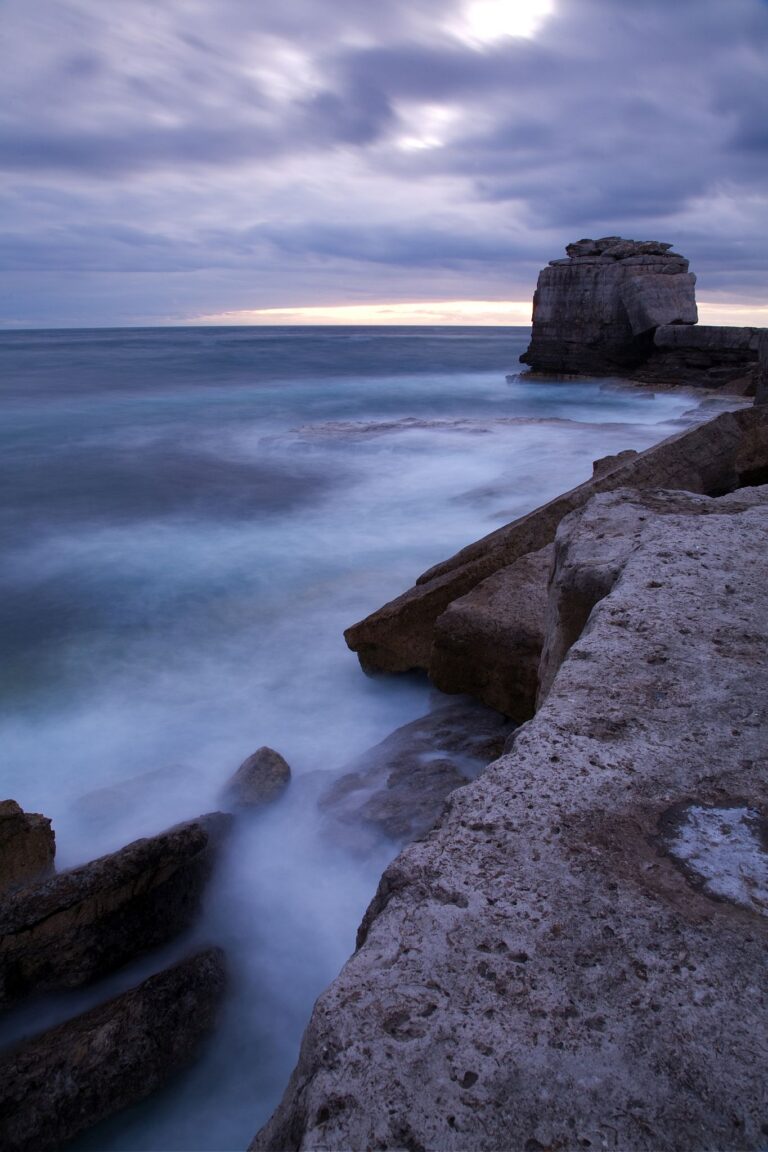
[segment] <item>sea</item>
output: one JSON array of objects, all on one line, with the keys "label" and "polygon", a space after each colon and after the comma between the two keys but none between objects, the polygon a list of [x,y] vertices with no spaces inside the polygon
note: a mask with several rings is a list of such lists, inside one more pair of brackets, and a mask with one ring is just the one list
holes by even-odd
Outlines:
[{"label": "sea", "polygon": [[422,570],[591,475],[592,460],[628,448],[641,449],[716,412],[721,402],[678,392],[655,393],[614,380],[533,378],[522,373],[517,359],[529,340],[527,327],[186,328],[8,331],[0,335],[0,526],[3,544],[0,565],[0,743],[2,794],[54,820],[59,868],[72,866],[220,806],[222,789],[239,764],[261,744],[278,749],[291,765],[295,780],[282,800],[258,816],[239,819],[192,934],[93,988],[29,1005],[0,1021],[0,1042],[32,1034],[133,984],[204,941],[224,946],[232,977],[221,1025],[196,1064],[150,1099],[103,1123],[72,1145],[78,1150],[242,1150],[278,1104],[314,1001],[353,951],[356,927],[396,846],[383,840],[362,854],[326,832],[317,810],[317,792],[365,749],[436,705],[436,694],[422,675],[367,678],[343,641],[343,630],[410,586]]}]

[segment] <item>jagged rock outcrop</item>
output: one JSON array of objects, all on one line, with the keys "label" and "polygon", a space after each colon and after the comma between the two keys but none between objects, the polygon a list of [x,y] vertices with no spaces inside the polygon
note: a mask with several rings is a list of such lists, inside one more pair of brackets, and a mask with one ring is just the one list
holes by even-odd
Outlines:
[{"label": "jagged rock outcrop", "polygon": [[496,572],[551,543],[561,519],[597,493],[622,487],[683,489],[706,494],[720,494],[743,483],[762,483],[762,472],[768,465],[768,407],[754,407],[727,413],[670,438],[632,457],[617,457],[615,467],[599,470],[590,480],[472,544],[420,576],[415,586],[346,631],[345,638],[365,669],[398,672],[415,668],[430,669],[435,623],[448,606]]},{"label": "jagged rock outcrop", "polygon": [[268,746],[262,746],[242,763],[225,788],[224,799],[227,804],[235,807],[247,809],[260,808],[276,800],[287,788],[291,778],[290,766],[278,752]]},{"label": "jagged rock outcrop", "polygon": [[50,820],[43,815],[24,812],[18,803],[13,800],[0,801],[0,896],[27,883],[42,879],[54,870],[55,839]]},{"label": "jagged rock outcrop", "polygon": [[290,1149],[415,1148],[430,1152],[605,1148],[650,1152],[763,1149],[768,1101],[768,1000],[763,972],[768,929],[764,710],[768,689],[768,589],[763,575],[768,533],[768,488],[657,515],[644,498],[602,497],[561,529],[571,540],[582,523],[580,552],[558,547],[554,585],[581,595],[591,550],[600,558],[599,532],[631,538],[630,549],[607,548],[610,571],[579,638],[570,645],[540,711],[516,735],[513,748],[476,781],[453,793],[434,832],[404,850],[386,871],[359,933],[360,948],[316,1005],[286,1097],[251,1147],[262,1152]]},{"label": "jagged rock outcrop", "polygon": [[566,246],[567,258],[553,261],[540,273],[533,303],[531,345],[519,359],[538,371],[552,373],[624,374],[645,360],[652,346],[652,332],[661,325],[688,325],[696,323],[695,277],[688,272],[688,260],[671,250],[671,244],[625,240],[618,237],[605,237],[597,241],[585,240]]},{"label": "jagged rock outcrop", "polygon": [[43,1152],[60,1147],[66,1141],[123,1108],[145,1098],[194,1057],[201,1042],[213,1028],[225,988],[224,953],[214,947],[187,958],[102,1005],[21,1044],[0,1058],[0,1145],[8,1152]]},{"label": "jagged rock outcrop", "polygon": [[7,896],[0,904],[0,1007],[36,992],[75,987],[91,981],[156,946],[165,943],[190,926],[195,917],[219,847],[232,818],[219,812],[176,826],[159,835],[137,841],[117,851]]},{"label": "jagged rock outcrop", "polygon": [[344,830],[344,838],[352,847],[369,848],[373,837],[384,835],[397,842],[405,843],[427,832],[434,824],[448,795],[456,788],[465,784],[500,754],[513,727],[501,714],[472,701],[447,704],[398,729],[376,746],[359,756],[321,796],[318,806],[332,822],[333,835],[338,838],[340,825]]},{"label": "jagged rock outcrop", "polygon": [[481,582],[466,595],[453,601],[436,620],[428,673],[436,687],[447,693],[465,692],[521,724],[534,714],[538,682],[538,668],[543,643],[548,579],[555,547],[551,544],[538,551],[524,556]]}]

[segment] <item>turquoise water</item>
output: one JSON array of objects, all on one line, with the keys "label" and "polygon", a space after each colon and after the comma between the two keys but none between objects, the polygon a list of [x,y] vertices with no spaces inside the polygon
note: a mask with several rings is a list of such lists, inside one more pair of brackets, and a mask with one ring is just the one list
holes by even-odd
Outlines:
[{"label": "turquoise water", "polygon": [[[343,643],[343,629],[410,585],[419,573],[469,542],[589,476],[593,459],[628,447],[643,448],[684,426],[696,402],[687,396],[648,393],[601,381],[542,382],[515,376],[528,329],[185,329],[1,334],[0,524],[4,541],[0,591],[3,650],[0,737],[4,794],[54,818],[60,866],[71,865],[218,806],[220,788],[246,755],[266,743],[287,757],[299,782],[282,804],[236,833],[195,939],[217,940],[227,948],[234,977],[225,1022],[202,1062],[159,1096],[86,1137],[79,1146],[102,1149],[235,1149],[244,1147],[280,1097],[314,998],[351,953],[356,926],[393,847],[383,843],[362,861],[319,835],[313,795],[347,761],[429,707],[429,687],[421,679],[366,679]],[[28,1031],[92,1001],[89,994],[43,1005],[12,1023]],[[94,812],[88,792],[138,778],[123,803]],[[129,984],[162,962],[155,956],[118,977],[110,987]]]}]

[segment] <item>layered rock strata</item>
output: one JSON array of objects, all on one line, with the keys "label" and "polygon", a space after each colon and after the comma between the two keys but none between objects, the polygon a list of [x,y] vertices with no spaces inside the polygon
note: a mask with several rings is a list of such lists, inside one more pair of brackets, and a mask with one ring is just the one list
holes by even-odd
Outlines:
[{"label": "layered rock strata", "polygon": [[[317,1004],[284,1099],[252,1150],[382,1148],[459,1150],[616,1148],[644,1152],[763,1148],[768,1107],[768,1003],[763,972],[768,926],[768,861],[766,854],[765,700],[768,695],[768,591],[763,573],[768,537],[768,488],[712,500],[658,496],[664,515],[645,496],[602,496],[563,525],[558,540],[549,628],[566,628],[553,682],[538,714],[517,732],[514,747],[475,782],[454,792],[435,831],[403,851],[386,872],[360,929],[358,951]],[[578,639],[569,635],[584,596],[594,600]]]},{"label": "layered rock strata", "polygon": [[99,977],[152,948],[169,941],[191,925],[199,909],[203,891],[212,869],[217,849],[232,819],[227,815],[215,813],[175,827],[155,837],[138,840],[123,849],[11,894],[0,905],[0,1007],[36,992],[77,987]]},{"label": "layered rock strata", "polygon": [[688,272],[688,260],[671,250],[671,244],[625,240],[618,237],[605,237],[596,241],[585,240],[566,246],[567,258],[552,261],[540,274],[533,300],[531,344],[520,360],[536,370],[549,373],[623,374],[646,359],[652,346],[653,331],[662,325],[688,325],[696,323],[695,276]]},{"label": "layered rock strata", "polygon": [[[705,494],[728,492],[740,484],[764,482],[762,473],[768,463],[768,409],[754,407],[723,415],[679,434],[629,458],[620,455],[589,480],[530,513],[482,538],[420,576],[415,586],[346,631],[345,639],[366,670],[398,672],[416,668],[430,670],[436,622],[451,604],[475,589],[482,581],[526,556],[551,544],[561,519],[595,494],[623,487],[684,489]],[[472,670],[463,684],[453,682],[461,691],[470,691],[483,672]]]},{"label": "layered rock strata", "polygon": [[663,385],[671,382],[711,388],[726,386],[729,391],[749,395],[756,393],[761,329],[752,327],[669,325],[665,324],[654,330],[653,347],[647,360],[632,372],[632,378],[646,383]]},{"label": "layered rock strata", "polygon": [[220,949],[208,949],[184,960],[108,1002],[24,1043],[0,1059],[0,1145],[9,1152],[40,1152],[61,1147],[63,1143],[113,1113],[148,1096],[194,1056],[200,1043],[213,1028],[225,987],[224,957]]},{"label": "layered rock strata", "polygon": [[50,820],[41,814],[25,813],[17,802],[11,800],[0,802],[0,896],[25,884],[39,880],[50,874],[54,870],[55,839]]}]

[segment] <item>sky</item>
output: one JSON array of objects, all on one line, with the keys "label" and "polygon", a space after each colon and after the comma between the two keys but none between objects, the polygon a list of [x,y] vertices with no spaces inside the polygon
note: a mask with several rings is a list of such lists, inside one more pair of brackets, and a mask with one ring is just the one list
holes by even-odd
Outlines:
[{"label": "sky", "polygon": [[768,324],[768,0],[0,0],[0,325],[5,328],[240,323],[527,323],[538,270],[574,239],[610,235],[667,241],[690,259],[703,323]]}]

